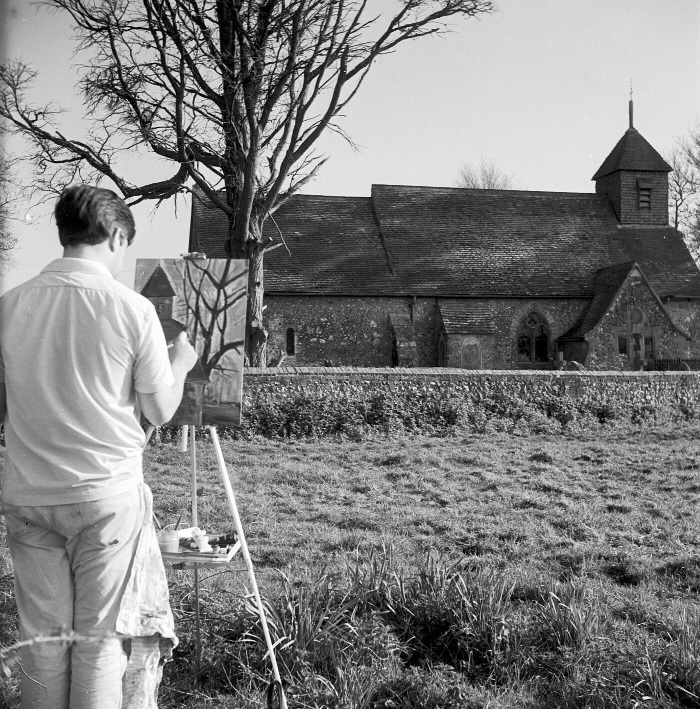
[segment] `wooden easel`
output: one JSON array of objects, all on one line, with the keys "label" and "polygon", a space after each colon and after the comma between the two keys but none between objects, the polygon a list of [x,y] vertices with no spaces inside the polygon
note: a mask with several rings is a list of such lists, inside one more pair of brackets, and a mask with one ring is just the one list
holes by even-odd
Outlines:
[{"label": "wooden easel", "polygon": [[[287,704],[262,601],[255,576],[251,557],[249,552],[230,479],[215,426],[207,426],[214,448],[220,474],[236,529],[237,541],[225,556],[218,557],[194,552],[172,553],[162,552],[163,561],[181,568],[192,568],[194,577],[196,650],[196,672],[198,668],[201,652],[201,629],[199,609],[199,568],[213,568],[232,563],[233,557],[240,551],[245,562],[251,587],[255,600],[272,668],[279,699],[279,709],[287,709]],[[180,448],[183,453],[187,451],[189,430],[191,467],[191,495],[192,527],[198,527],[197,500],[197,466],[194,425],[184,425],[180,427],[181,435]],[[152,425],[147,431],[146,446],[154,429]],[[272,685],[268,694],[268,701],[272,694]]]}]

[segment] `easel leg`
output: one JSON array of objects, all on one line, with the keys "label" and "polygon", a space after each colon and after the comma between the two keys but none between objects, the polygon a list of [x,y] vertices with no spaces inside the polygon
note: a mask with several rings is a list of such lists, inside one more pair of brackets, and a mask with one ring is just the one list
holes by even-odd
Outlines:
[{"label": "easel leg", "polygon": [[280,709],[287,709],[286,698],[283,689],[280,675],[270,635],[262,602],[254,573],[252,562],[245,538],[234,495],[215,426],[208,426],[213,442],[222,479],[236,527],[238,538],[241,545],[241,552],[245,561],[252,590],[255,598],[275,680],[278,684],[280,701],[279,702]]},{"label": "easel leg", "polygon": [[152,425],[149,425],[146,432],[146,436],[145,441],[143,445],[143,450],[145,450],[156,427]]},{"label": "easel leg", "polygon": [[[199,593],[199,579],[198,568],[196,565],[193,570],[195,614],[195,677],[198,677],[199,673],[201,657],[201,627]],[[197,495],[197,464],[195,438],[195,425],[189,426],[190,438],[191,466],[191,489],[192,511],[192,526],[197,528],[198,524]],[[186,442],[187,434],[187,426],[183,426],[183,437]]]}]

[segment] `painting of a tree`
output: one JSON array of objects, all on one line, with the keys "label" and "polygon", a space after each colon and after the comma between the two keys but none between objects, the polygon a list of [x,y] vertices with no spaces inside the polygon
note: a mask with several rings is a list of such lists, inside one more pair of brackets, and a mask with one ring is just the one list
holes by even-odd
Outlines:
[{"label": "painting of a tree", "polygon": [[171,424],[207,424],[240,425],[248,268],[246,260],[188,258],[178,259],[138,259],[136,268],[135,289],[154,303],[168,342],[181,331],[185,330],[201,359],[187,377],[183,402]]}]

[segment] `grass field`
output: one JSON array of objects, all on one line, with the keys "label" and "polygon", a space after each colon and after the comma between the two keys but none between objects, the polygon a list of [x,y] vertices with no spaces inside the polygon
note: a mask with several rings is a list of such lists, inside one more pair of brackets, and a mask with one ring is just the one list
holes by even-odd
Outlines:
[{"label": "grass field", "polygon": [[[291,707],[385,708],[452,707],[700,707],[700,446],[697,428],[603,427],[575,435],[457,435],[447,438],[392,438],[363,441],[223,441],[224,451],[261,589],[266,600]],[[200,572],[204,650],[195,678],[192,573],[171,570],[172,599],[182,642],[172,663],[167,664],[160,707],[263,707],[270,674],[256,620],[245,597],[246,575],[239,569]],[[189,457],[170,444],[149,447],[145,465],[160,523],[189,525]],[[197,441],[199,525],[212,532],[233,530],[211,443]],[[1,644],[11,644],[16,630],[5,549],[5,574],[0,580]],[[3,681],[7,706],[13,703],[15,678]]]}]

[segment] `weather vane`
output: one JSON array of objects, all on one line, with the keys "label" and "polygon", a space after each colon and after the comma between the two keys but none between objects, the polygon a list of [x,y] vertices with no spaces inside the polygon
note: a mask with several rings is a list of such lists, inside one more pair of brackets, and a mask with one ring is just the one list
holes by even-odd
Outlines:
[{"label": "weather vane", "polygon": [[629,128],[632,129],[633,127],[633,89],[632,78],[630,78],[629,107]]}]

